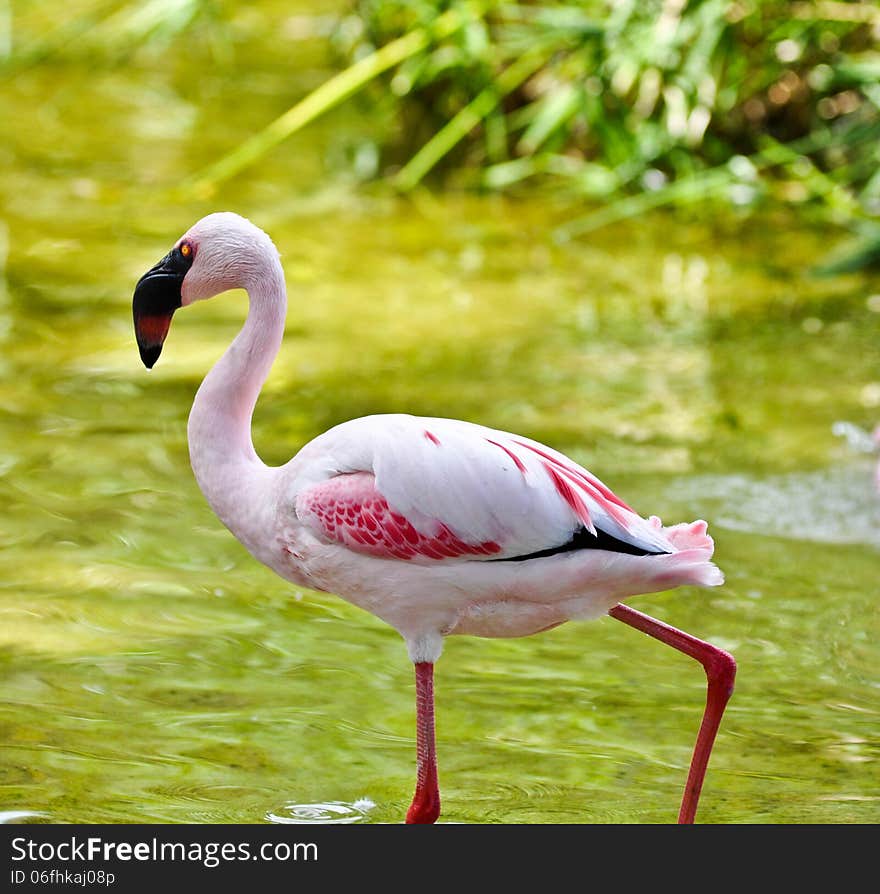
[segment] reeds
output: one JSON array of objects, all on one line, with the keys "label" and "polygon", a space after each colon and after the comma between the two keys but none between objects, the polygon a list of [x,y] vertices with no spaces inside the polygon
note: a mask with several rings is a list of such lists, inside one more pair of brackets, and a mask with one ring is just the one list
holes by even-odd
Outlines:
[{"label": "reeds", "polygon": [[421,27],[442,9],[459,11],[462,26],[405,61],[382,85],[396,96],[409,133],[434,131],[422,146],[387,145],[386,159],[401,166],[390,174],[397,187],[410,190],[432,173],[486,189],[507,191],[527,182],[558,185],[568,195],[601,205],[565,228],[570,236],[663,204],[680,205],[717,197],[744,208],[768,199],[819,207],[839,219],[875,215],[880,208],[880,51],[880,9],[874,3],[784,2],[777,0],[625,0],[560,4],[495,2],[479,4],[425,0],[357,0],[353,10],[360,28],[345,27],[340,49],[353,57],[413,27]]},{"label": "reeds", "polygon": [[[375,135],[380,158],[379,175],[404,192],[428,181],[493,191],[553,189],[569,198],[578,211],[559,234],[568,238],[652,208],[723,202],[747,211],[769,201],[792,204],[837,222],[862,226],[880,213],[880,8],[873,2],[754,0],[583,0],[561,4],[492,0],[353,0],[330,39],[342,70],[199,173],[188,186],[204,193],[244,170],[327,111],[360,93],[359,102],[391,102],[400,126]],[[197,22],[223,30],[223,4],[206,0],[149,0],[145,3],[97,0],[91,13],[64,25],[36,44],[17,48],[0,16],[0,69],[7,73],[82,43],[114,47],[121,55],[135,47],[168,42]]]}]

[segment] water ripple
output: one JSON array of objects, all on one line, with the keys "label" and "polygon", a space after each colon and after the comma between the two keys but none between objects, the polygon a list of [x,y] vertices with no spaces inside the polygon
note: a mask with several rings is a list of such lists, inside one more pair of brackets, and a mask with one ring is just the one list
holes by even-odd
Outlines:
[{"label": "water ripple", "polygon": [[361,798],[352,803],[341,802],[337,801],[313,804],[287,804],[277,812],[268,812],[266,818],[269,822],[281,824],[346,824],[357,823],[366,819],[366,815],[375,805],[369,798]]},{"label": "water ripple", "polygon": [[16,824],[23,820],[34,818],[45,817],[44,813],[35,811],[19,810],[11,810],[7,811],[0,811],[0,824]]}]

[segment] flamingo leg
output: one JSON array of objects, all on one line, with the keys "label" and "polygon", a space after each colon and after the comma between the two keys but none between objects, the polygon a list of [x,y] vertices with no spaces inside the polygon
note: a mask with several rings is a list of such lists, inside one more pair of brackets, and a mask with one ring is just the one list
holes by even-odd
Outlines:
[{"label": "flamingo leg", "polygon": [[678,820],[681,825],[693,823],[712,747],[727,703],[733,691],[737,664],[731,654],[711,644],[637,611],[623,604],[618,604],[609,610],[609,615],[635,628],[693,658],[701,663],[707,675],[707,699],[691,762]]},{"label": "flamingo leg", "polygon": [[434,665],[430,662],[418,662],[414,664],[416,677],[417,735],[417,783],[412,803],[406,815],[406,824],[430,824],[436,822],[440,812],[440,797],[438,785],[435,740],[433,674]]}]

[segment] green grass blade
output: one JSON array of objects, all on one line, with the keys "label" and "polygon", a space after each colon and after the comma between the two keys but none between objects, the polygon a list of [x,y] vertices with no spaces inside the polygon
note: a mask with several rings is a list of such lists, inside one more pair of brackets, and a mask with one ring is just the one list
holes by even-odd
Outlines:
[{"label": "green grass blade", "polygon": [[575,115],[582,103],[581,90],[579,85],[563,84],[554,92],[538,100],[539,110],[518,142],[517,150],[520,155],[530,155],[538,151],[549,138]]},{"label": "green grass blade", "polygon": [[454,9],[441,15],[430,29],[418,28],[385,45],[328,80],[262,130],[248,139],[238,147],[206,169],[185,187],[184,191],[203,195],[211,193],[216,185],[232,177],[258,160],[270,150],[323,114],[348,98],[382,73],[416,54],[428,46],[432,40],[450,35],[464,23],[463,15]]},{"label": "green grass blade", "polygon": [[481,92],[413,156],[394,178],[394,185],[399,189],[405,191],[413,189],[437,163],[494,109],[503,97],[517,88],[545,62],[547,52],[542,49],[527,53],[502,72],[491,86]]}]

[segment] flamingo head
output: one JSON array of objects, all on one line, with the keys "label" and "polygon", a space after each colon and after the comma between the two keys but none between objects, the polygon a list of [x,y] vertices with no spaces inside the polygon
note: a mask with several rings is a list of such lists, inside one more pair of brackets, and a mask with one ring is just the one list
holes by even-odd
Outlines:
[{"label": "flamingo head", "polygon": [[277,251],[268,236],[248,220],[232,212],[217,212],[202,218],[178,239],[171,251],[141,277],[135,287],[132,304],[135,332],[141,358],[147,368],[152,368],[160,354],[176,309],[235,288],[249,288],[260,275],[264,276],[268,265],[281,269]]}]

